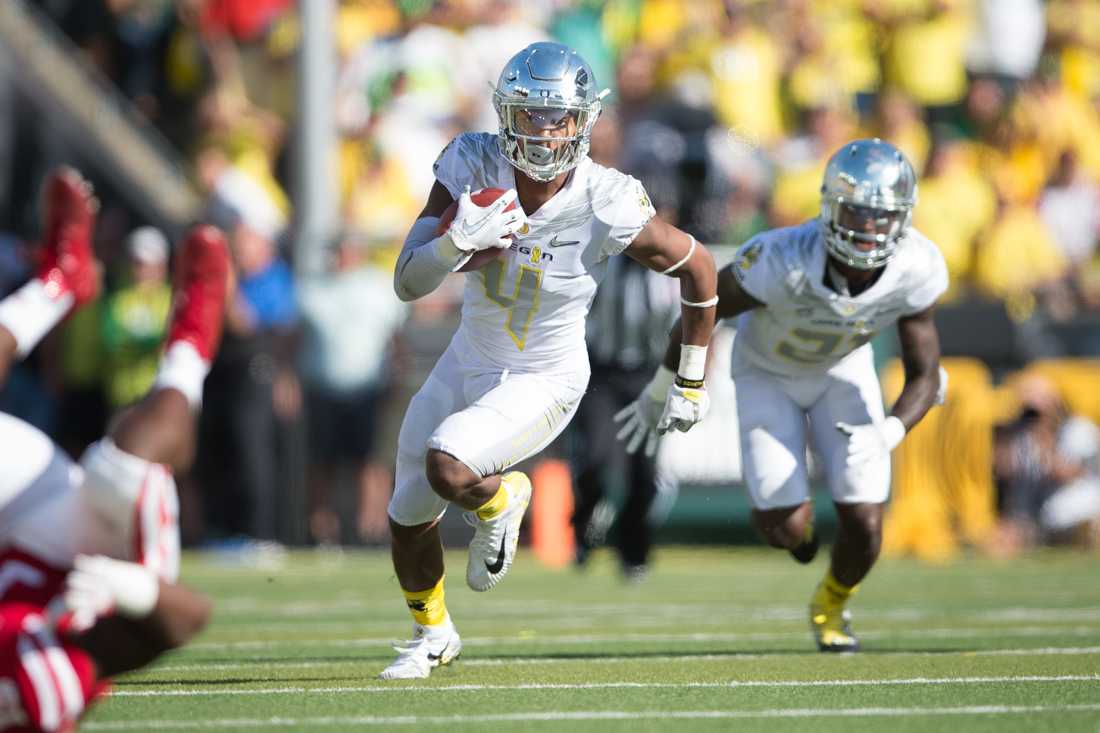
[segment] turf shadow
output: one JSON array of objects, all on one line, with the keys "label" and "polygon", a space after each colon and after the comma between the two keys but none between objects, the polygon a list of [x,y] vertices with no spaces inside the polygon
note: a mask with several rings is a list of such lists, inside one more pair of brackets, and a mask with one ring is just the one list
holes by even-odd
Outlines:
[{"label": "turf shadow", "polygon": [[346,680],[360,680],[360,677],[281,677],[274,680],[269,677],[256,676],[258,677],[242,677],[218,679],[180,679],[158,680],[117,680],[112,683],[114,687],[164,687],[221,686],[262,683],[269,683],[324,682],[328,683]]},{"label": "turf shadow", "polygon": [[[506,660],[510,659],[523,660],[541,659],[572,660],[610,658],[635,658],[642,659],[674,656],[678,658],[707,657],[719,654],[723,655],[754,656],[801,655],[813,653],[814,649],[800,649],[738,650],[734,649],[716,650],[680,651],[665,650],[661,651],[616,652],[612,653],[576,652],[564,652],[545,654],[518,653],[514,654],[491,654],[481,658]],[[470,655],[464,658],[472,661],[480,657]]]}]

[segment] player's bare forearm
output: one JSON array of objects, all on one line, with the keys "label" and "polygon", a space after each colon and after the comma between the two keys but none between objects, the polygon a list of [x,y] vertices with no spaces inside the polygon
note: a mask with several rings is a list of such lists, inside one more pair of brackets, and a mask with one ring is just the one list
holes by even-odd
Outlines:
[{"label": "player's bare forearm", "polygon": [[709,252],[698,246],[687,264],[674,274],[679,280],[682,300],[687,302],[681,306],[681,343],[702,346],[708,345],[715,323],[716,305],[701,307],[690,305],[712,301],[716,293],[716,273],[713,259]]},{"label": "player's bare forearm", "polygon": [[669,332],[669,340],[664,358],[662,363],[665,367],[674,372],[678,369],[681,353],[681,345],[683,341],[682,321],[678,318]]},{"label": "player's bare forearm", "polygon": [[715,323],[715,308],[702,309],[684,305],[681,312],[681,317],[677,319],[669,334],[669,341],[663,362],[665,366],[672,370],[676,371],[680,362],[681,346],[685,344],[704,346],[708,345]]},{"label": "player's bare forearm", "polygon": [[5,328],[0,325],[0,387],[5,384],[11,366],[15,363],[17,356],[17,343],[13,335]]},{"label": "player's bare forearm", "polygon": [[206,597],[181,585],[160,582],[158,600],[152,612],[145,618],[135,619],[117,615],[99,620],[93,627],[79,636],[75,641],[96,660],[100,677],[107,677],[138,669],[150,663],[164,652],[183,646],[209,622],[212,605]]},{"label": "player's bare forearm", "polygon": [[691,236],[655,216],[641,231],[625,253],[652,270],[677,278],[680,282],[681,298],[683,303],[681,316],[670,334],[670,346],[665,360],[672,359],[672,370],[678,364],[681,344],[704,346],[708,344],[716,319],[715,297],[717,293],[718,279],[713,258],[705,247],[697,244]]},{"label": "player's bare forearm", "polygon": [[[716,274],[718,302],[714,314],[715,321],[733,317],[763,305],[762,303],[746,293],[737,280],[731,267],[727,267]],[[681,343],[694,343],[685,340],[681,319],[678,319],[670,331],[670,339],[663,364],[674,371],[679,363]]]},{"label": "player's bare forearm", "polygon": [[904,373],[904,386],[898,399],[893,406],[892,415],[902,421],[907,431],[913,428],[934,404],[939,386],[939,370],[940,348],[938,335],[932,315],[932,308],[925,311],[899,320],[898,329]]},{"label": "player's bare forearm", "polygon": [[204,595],[182,585],[166,583],[161,581],[157,605],[145,621],[153,637],[159,639],[166,649],[178,648],[185,644],[207,625],[211,616],[212,606],[211,601]]}]

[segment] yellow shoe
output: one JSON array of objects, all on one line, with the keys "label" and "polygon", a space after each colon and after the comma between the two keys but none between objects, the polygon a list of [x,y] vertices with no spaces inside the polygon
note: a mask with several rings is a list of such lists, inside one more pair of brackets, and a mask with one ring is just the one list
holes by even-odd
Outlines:
[{"label": "yellow shoe", "polygon": [[854,652],[859,650],[859,642],[851,630],[851,615],[842,603],[836,603],[820,584],[815,592],[810,607],[810,622],[812,631],[819,650],[823,652]]}]

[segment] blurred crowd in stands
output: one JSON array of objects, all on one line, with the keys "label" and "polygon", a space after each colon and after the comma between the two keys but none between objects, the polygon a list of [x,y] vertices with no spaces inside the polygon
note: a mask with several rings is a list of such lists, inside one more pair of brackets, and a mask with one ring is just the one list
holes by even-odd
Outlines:
[{"label": "blurred crowd in stands", "polygon": [[[291,0],[33,0],[188,160],[213,220],[230,232],[241,288],[222,355],[207,385],[198,476],[205,501],[192,500],[188,539],[235,536],[295,538],[296,515],[310,517],[299,533],[321,543],[384,540],[394,421],[454,322],[458,284],[405,308],[390,293],[392,262],[432,183],[433,158],[462,130],[496,130],[490,87],[507,58],[528,43],[553,37],[578,49],[612,93],[592,141],[592,157],[641,178],[661,216],[714,245],[737,245],[761,230],[817,216],[821,174],[829,154],[850,138],[877,134],[905,150],[921,177],[915,224],[944,250],[953,283],[946,305],[983,303],[1016,333],[1070,333],[1069,342],[1022,346],[1023,359],[1100,353],[1100,0],[607,0],[342,0],[336,9],[338,171],[342,235],[329,246],[329,276],[298,281],[291,266],[293,213],[288,192],[300,19]],[[110,288],[98,308],[80,312],[7,393],[5,407],[30,416],[75,451],[97,435],[111,412],[145,390],[167,309],[169,241],[106,188],[97,241]],[[1005,418],[992,462],[1015,525],[1039,526],[1043,489],[1018,478],[1029,470],[1021,437],[1042,423],[1029,406]],[[2,228],[31,238],[36,186],[53,155],[35,120],[16,117],[15,178],[2,208]],[[5,235],[0,251],[0,286],[9,291],[26,267],[20,237]],[[309,498],[293,517],[279,516],[277,491]],[[1024,363],[988,356],[992,379]],[[356,486],[349,500],[330,488],[341,481]],[[983,319],[951,321],[988,334]],[[1060,445],[1048,428],[1041,445]],[[1081,476],[1050,469],[1067,482]]]}]

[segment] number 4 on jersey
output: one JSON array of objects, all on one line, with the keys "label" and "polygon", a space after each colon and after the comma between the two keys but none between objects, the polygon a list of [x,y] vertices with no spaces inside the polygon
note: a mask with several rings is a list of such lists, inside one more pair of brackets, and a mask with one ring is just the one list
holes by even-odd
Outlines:
[{"label": "number 4 on jersey", "polygon": [[486,296],[506,311],[504,328],[520,351],[525,348],[527,333],[539,305],[539,292],[544,271],[524,265],[520,265],[515,283],[508,295],[505,291],[505,266],[503,260],[496,260],[483,267],[480,271]]}]

